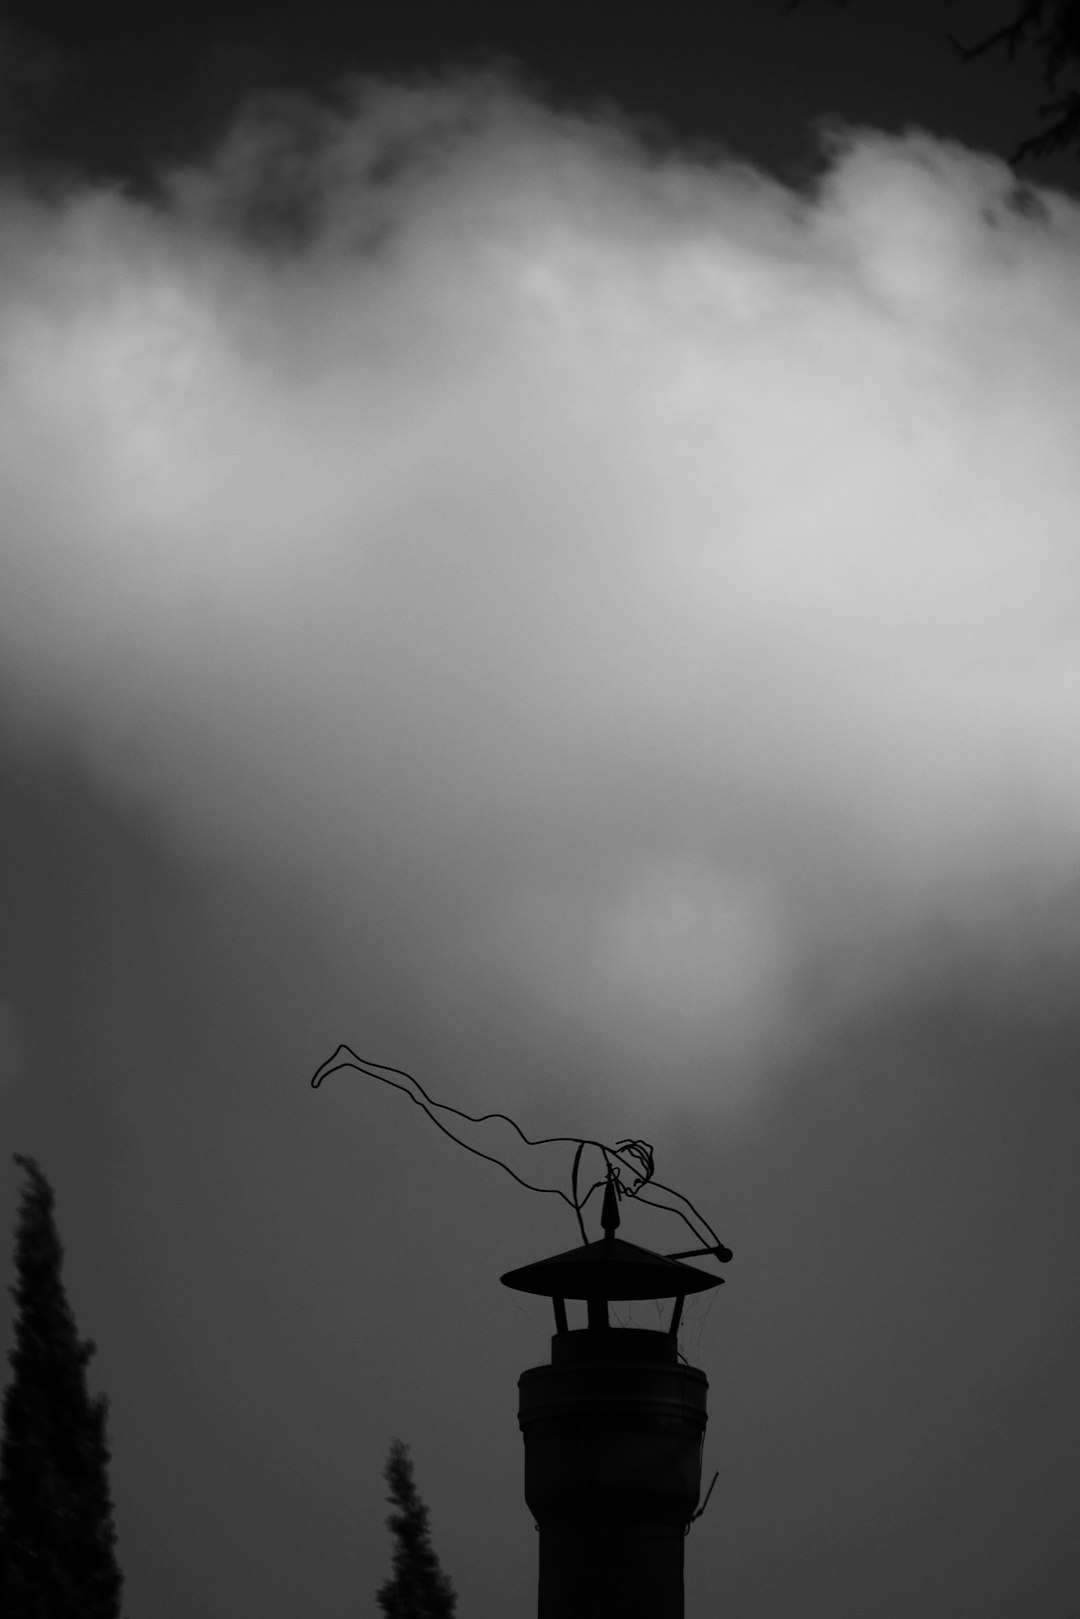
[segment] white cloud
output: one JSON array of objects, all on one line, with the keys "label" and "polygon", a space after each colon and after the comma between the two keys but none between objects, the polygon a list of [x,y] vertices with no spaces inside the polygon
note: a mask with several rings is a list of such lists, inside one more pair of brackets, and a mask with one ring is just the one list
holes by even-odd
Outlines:
[{"label": "white cloud", "polygon": [[74,743],[117,792],[150,802],[185,842],[340,885],[360,933],[369,894],[425,935],[422,994],[452,997],[480,1019],[498,986],[650,1071],[659,1049],[755,1063],[927,966],[933,941],[1006,937],[1075,880],[1080,858],[1080,468],[1080,210],[1062,197],[1019,195],[1004,164],[922,136],[849,135],[813,196],[718,159],[647,155],[615,128],[556,116],[490,81],[410,89],[369,86],[339,115],[281,102],[252,113],[211,169],[176,177],[157,207],[87,191],[58,206],[7,196],[0,303],[0,631],[12,729]]}]

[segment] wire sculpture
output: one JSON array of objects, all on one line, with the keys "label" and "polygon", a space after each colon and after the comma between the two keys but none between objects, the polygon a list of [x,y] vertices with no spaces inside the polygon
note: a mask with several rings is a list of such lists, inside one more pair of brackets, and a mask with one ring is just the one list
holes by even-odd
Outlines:
[{"label": "wire sculpture", "polygon": [[[354,1069],[406,1095],[443,1134],[472,1154],[501,1168],[526,1190],[559,1197],[574,1211],[583,1243],[588,1243],[582,1212],[593,1193],[611,1184],[618,1199],[627,1198],[673,1213],[685,1223],[701,1246],[665,1256],[672,1259],[687,1259],[708,1254],[725,1264],[733,1254],[719,1239],[715,1231],[687,1197],[655,1179],[654,1149],[650,1143],[636,1138],[624,1138],[612,1146],[591,1138],[559,1136],[533,1139],[527,1136],[513,1118],[499,1111],[474,1116],[450,1105],[435,1101],[415,1077],[404,1070],[363,1058],[344,1043],[316,1069],[309,1084],[316,1090],[328,1076],[345,1069]],[[476,1125],[499,1119],[507,1123],[527,1147],[567,1144],[574,1147],[569,1194],[559,1187],[539,1186],[527,1181],[501,1159],[466,1142],[435,1114],[437,1110]],[[579,1189],[581,1161],[586,1147],[597,1149],[606,1168],[602,1178],[591,1183],[583,1193]],[[676,1200],[673,1204],[642,1195],[647,1187]]]}]

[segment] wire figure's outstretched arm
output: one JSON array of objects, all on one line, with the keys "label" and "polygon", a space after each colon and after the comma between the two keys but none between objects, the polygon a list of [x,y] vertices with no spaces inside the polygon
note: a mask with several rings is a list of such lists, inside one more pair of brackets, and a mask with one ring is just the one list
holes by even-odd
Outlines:
[{"label": "wire figure's outstretched arm", "polygon": [[[613,1147],[592,1138],[561,1137],[529,1138],[512,1117],[499,1111],[473,1116],[453,1106],[435,1101],[416,1078],[406,1071],[359,1056],[351,1047],[343,1043],[315,1071],[309,1084],[316,1090],[328,1076],[346,1068],[354,1069],[402,1093],[418,1106],[441,1132],[470,1153],[505,1170],[524,1189],[561,1198],[574,1212],[584,1244],[588,1240],[581,1212],[593,1193],[611,1181],[619,1197],[629,1197],[678,1215],[704,1246],[674,1257],[689,1257],[693,1254],[711,1254],[724,1262],[732,1256],[690,1200],[654,1179],[654,1151],[649,1143],[631,1138],[621,1140]],[[437,1114],[435,1110],[476,1125],[499,1119],[509,1125],[525,1146],[574,1145],[570,1195],[558,1187],[538,1186],[526,1180],[499,1158],[477,1148],[457,1135]],[[604,1178],[593,1182],[583,1196],[579,1191],[579,1174],[584,1148],[593,1146],[601,1155],[605,1168]],[[677,1200],[686,1209],[640,1195],[647,1185]],[[711,1243],[703,1237],[699,1225],[710,1235]]]}]

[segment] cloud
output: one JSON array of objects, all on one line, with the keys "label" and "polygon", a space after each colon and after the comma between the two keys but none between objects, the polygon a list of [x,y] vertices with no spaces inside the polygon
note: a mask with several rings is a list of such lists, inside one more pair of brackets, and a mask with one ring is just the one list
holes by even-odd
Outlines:
[{"label": "cloud", "polygon": [[931,977],[948,950],[972,951],[1014,975],[1030,941],[1063,940],[1080,857],[1080,466],[1080,209],[1062,196],[1020,189],[1004,164],[925,135],[843,134],[805,193],[717,155],[648,149],[615,123],[555,113],[494,78],[355,87],[334,110],[280,97],[255,104],[207,166],[166,177],[154,202],[88,188],[55,203],[6,192],[0,322],[0,633],[9,747],[73,747],[121,799],[150,806],[181,846],[298,880],[328,898],[328,946],[410,963],[416,995],[479,1022],[505,1002],[580,1038],[625,1073],[753,1073],[836,1023]]}]

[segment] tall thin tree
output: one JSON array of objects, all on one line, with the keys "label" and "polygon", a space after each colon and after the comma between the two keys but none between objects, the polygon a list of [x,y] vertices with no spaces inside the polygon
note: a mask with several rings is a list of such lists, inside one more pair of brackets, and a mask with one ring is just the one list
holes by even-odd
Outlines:
[{"label": "tall thin tree", "polygon": [[122,1577],[116,1558],[106,1436],[107,1400],[89,1395],[85,1370],[96,1348],[91,1340],[80,1340],[61,1278],[63,1251],[55,1224],[53,1190],[35,1159],[15,1155],[26,1176],[17,1228],[14,1341],[9,1357],[14,1375],[3,1399],[3,1430],[0,1442],[0,1611],[6,1619],[119,1619]]},{"label": "tall thin tree", "polygon": [[387,1521],[394,1538],[393,1574],[378,1590],[378,1603],[387,1619],[451,1619],[456,1610],[456,1596],[452,1583],[442,1570],[437,1557],[430,1543],[428,1511],[416,1489],[409,1447],[396,1439],[392,1444],[383,1474],[390,1489],[389,1499],[394,1509]]}]

